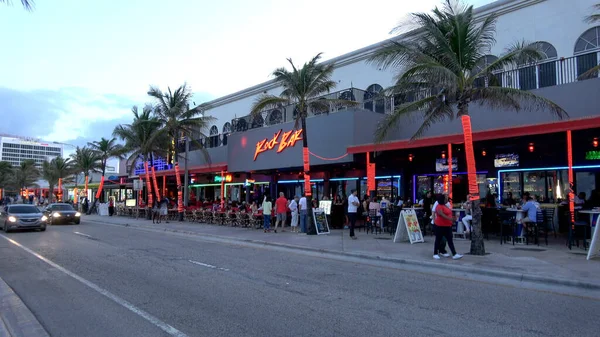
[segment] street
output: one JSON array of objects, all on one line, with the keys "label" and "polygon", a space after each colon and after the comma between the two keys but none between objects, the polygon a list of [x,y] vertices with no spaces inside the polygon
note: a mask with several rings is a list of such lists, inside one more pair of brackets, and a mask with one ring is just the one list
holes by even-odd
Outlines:
[{"label": "street", "polygon": [[262,248],[254,248],[203,241],[197,237],[144,231],[132,228],[91,223],[84,220],[80,226],[52,226],[45,232],[0,233],[0,275],[24,301],[51,336],[379,336],[597,336],[597,320],[593,317],[600,304],[595,300],[404,271],[361,264],[331,260]]}]

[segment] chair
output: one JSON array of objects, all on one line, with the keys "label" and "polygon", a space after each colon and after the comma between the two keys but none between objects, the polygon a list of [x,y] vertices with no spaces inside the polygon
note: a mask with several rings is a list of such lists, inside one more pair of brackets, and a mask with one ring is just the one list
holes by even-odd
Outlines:
[{"label": "chair", "polygon": [[508,227],[510,235],[514,246],[516,237],[516,231],[515,224],[516,226],[515,218],[514,214],[510,212],[506,211],[499,211],[498,215],[500,226],[500,234],[501,244],[506,243],[507,236],[505,233],[505,228]]},{"label": "chair", "polygon": [[556,230],[554,222],[555,208],[545,208],[544,210],[543,208],[546,229],[549,230],[551,227],[554,234],[555,239],[557,236]]},{"label": "chair", "polygon": [[368,217],[365,221],[365,226],[366,232],[368,235],[370,230],[372,234],[373,232],[374,234],[374,229],[377,225],[378,217],[379,219],[378,214],[376,209],[370,209],[368,213]]},{"label": "chair", "polygon": [[[579,243],[580,237],[583,241],[583,248],[586,249],[588,248],[587,245],[588,227],[591,227],[587,220],[579,220],[578,218],[579,214],[575,213],[575,222],[570,224],[569,229],[568,240],[567,245],[570,250],[575,242],[577,247],[579,247]],[[566,213],[570,216],[571,212]]]},{"label": "chair", "polygon": [[536,213],[536,222],[529,222],[528,224],[526,236],[526,243],[529,243],[528,237],[533,236],[534,238],[534,243],[539,246],[539,236],[541,231],[544,235],[546,245],[548,245],[548,228],[546,225],[545,213],[539,208]]}]

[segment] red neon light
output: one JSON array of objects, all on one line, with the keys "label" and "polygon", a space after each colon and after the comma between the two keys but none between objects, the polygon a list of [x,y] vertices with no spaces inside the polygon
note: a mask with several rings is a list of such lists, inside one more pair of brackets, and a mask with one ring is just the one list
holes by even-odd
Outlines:
[{"label": "red neon light", "polygon": [[146,161],[145,160],[144,165],[146,176],[146,184],[148,199],[148,207],[152,209],[153,203],[152,190],[149,171],[148,168],[148,162]]},{"label": "red neon light", "polygon": [[575,196],[573,188],[573,183],[574,177],[573,168],[572,145],[572,137],[571,130],[567,130],[567,139],[568,161],[568,168],[569,190],[569,206],[571,221],[572,230],[575,230],[574,224],[575,220],[574,213],[574,198]]},{"label": "red neon light", "polygon": [[[466,115],[462,115],[461,120],[464,137],[466,159],[467,163],[468,181],[469,191],[471,200],[475,200],[479,199],[479,194],[476,173],[476,169],[473,146],[473,139],[471,121],[470,116]],[[449,159],[449,165],[452,165],[452,159]]]},{"label": "red neon light", "polygon": [[291,130],[286,132],[282,134],[282,130],[279,130],[270,140],[266,138],[256,144],[254,159],[255,162],[258,156],[258,155],[264,152],[274,149],[276,145],[280,144],[277,149],[277,153],[279,153],[286,149],[290,147],[294,147],[297,141],[302,140],[302,130]]},{"label": "red neon light", "polygon": [[453,165],[452,148],[452,144],[448,144],[448,176],[447,180],[448,196],[451,200],[452,198],[452,175]]},{"label": "red neon light", "polygon": [[178,191],[178,213],[182,213],[184,210],[183,199],[183,195],[181,181],[179,165],[177,162],[175,165],[176,178],[176,182]]}]

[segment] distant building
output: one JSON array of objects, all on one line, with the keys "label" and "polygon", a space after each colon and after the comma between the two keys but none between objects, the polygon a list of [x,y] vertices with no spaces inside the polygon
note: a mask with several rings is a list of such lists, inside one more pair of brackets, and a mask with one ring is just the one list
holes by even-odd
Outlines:
[{"label": "distant building", "polygon": [[59,156],[63,156],[63,144],[42,141],[33,138],[13,136],[4,135],[0,135],[0,161],[7,161],[13,166],[17,166],[26,160],[34,160],[37,166],[40,167],[44,161],[51,160]]}]

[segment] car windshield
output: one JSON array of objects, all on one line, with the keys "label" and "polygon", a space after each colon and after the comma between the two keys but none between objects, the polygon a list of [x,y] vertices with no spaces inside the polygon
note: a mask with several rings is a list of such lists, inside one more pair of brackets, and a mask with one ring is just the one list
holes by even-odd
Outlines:
[{"label": "car windshield", "polygon": [[74,210],[72,206],[70,205],[53,205],[51,209],[54,211],[72,211]]},{"label": "car windshield", "polygon": [[14,214],[30,214],[41,213],[39,209],[35,206],[27,206],[24,205],[20,206],[10,206],[8,210],[9,213]]}]

